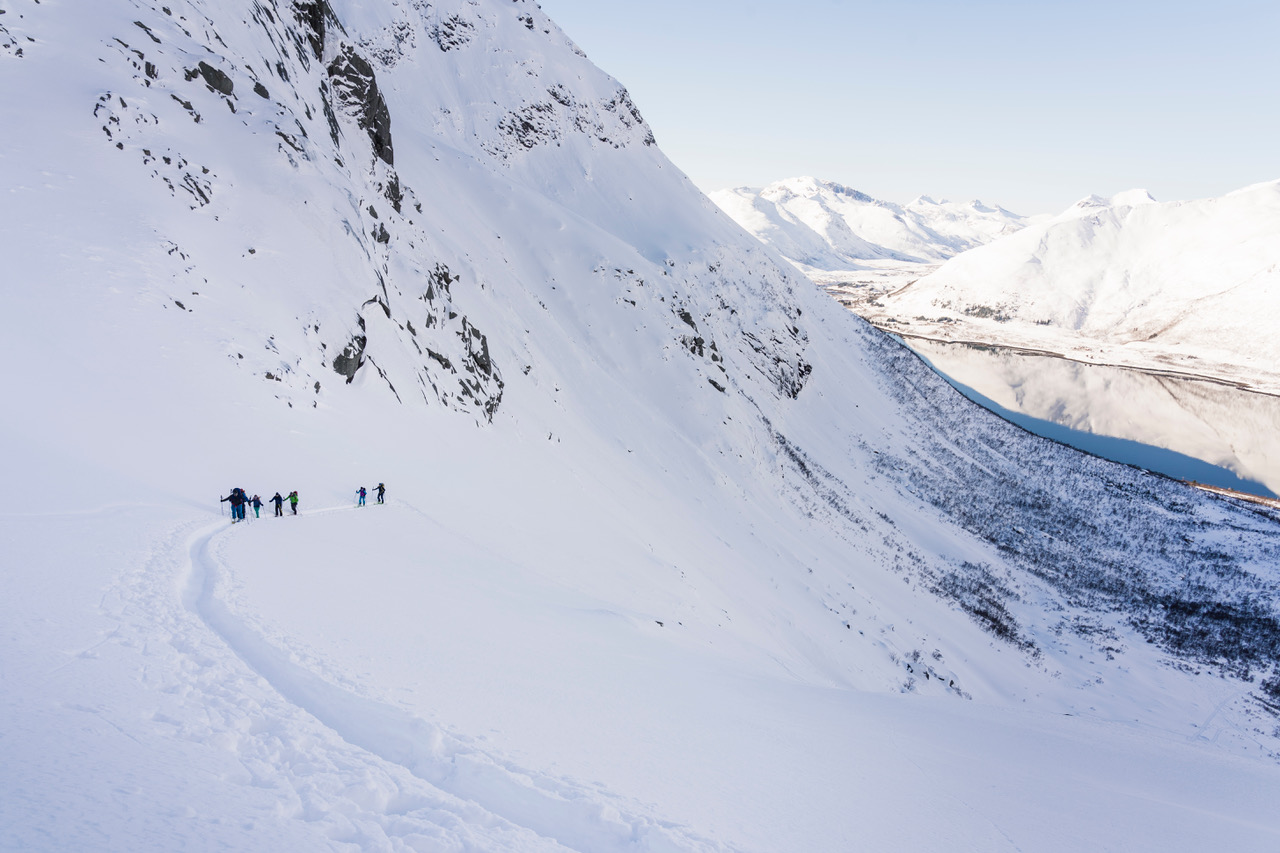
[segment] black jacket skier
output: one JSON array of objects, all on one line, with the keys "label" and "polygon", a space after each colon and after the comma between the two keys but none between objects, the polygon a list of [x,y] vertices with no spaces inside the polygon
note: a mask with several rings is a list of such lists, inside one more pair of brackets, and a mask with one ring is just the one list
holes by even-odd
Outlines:
[{"label": "black jacket skier", "polygon": [[275,517],[283,517],[282,506],[284,499],[278,491],[269,501],[275,504]]},{"label": "black jacket skier", "polygon": [[230,494],[226,497],[220,499],[220,502],[230,502],[233,521],[244,519],[244,505],[248,500],[243,490],[239,488],[232,488]]}]

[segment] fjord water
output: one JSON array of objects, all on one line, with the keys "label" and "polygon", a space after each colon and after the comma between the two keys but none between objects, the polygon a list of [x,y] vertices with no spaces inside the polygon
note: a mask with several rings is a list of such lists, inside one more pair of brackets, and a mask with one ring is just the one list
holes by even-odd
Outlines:
[{"label": "fjord water", "polygon": [[968,398],[1029,431],[1098,456],[1177,478],[1268,497],[1280,490],[1280,398],[1249,392],[1225,384],[1102,365],[1085,364],[1058,357],[977,345],[912,339],[905,342],[944,378]]}]

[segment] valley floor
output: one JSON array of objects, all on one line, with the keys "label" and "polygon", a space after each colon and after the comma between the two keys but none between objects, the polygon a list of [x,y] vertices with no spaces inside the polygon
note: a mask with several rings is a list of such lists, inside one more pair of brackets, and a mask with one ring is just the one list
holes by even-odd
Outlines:
[{"label": "valley floor", "polygon": [[827,271],[805,270],[807,276],[842,305],[882,330],[904,339],[994,347],[1014,353],[1061,358],[1085,364],[1138,370],[1148,374],[1216,383],[1243,390],[1280,397],[1280,391],[1273,387],[1273,377],[1243,373],[1234,366],[1208,363],[1200,370],[1194,366],[1195,359],[1178,354],[1161,352],[1158,347],[1142,348],[1097,342],[1041,326],[1032,336],[1021,325],[1004,328],[998,324],[962,321],[951,318],[935,321],[920,317],[903,317],[893,306],[891,297],[908,289],[917,281],[935,271],[939,265],[884,263],[871,269],[852,271]]},{"label": "valley floor", "polygon": [[848,309],[901,340],[969,396],[1007,418],[1034,418],[1020,426],[1095,454],[1188,481],[1208,481],[1214,485],[1264,496],[1280,492],[1280,459],[1275,438],[1280,432],[1280,396],[1269,392],[1269,378],[1237,366],[1226,368],[1183,356],[1097,342],[1047,327],[1036,327],[1036,338],[1022,324],[958,319],[903,318],[896,312],[894,298],[937,267],[919,264],[887,265],[871,270],[820,273],[808,271],[816,283]]}]

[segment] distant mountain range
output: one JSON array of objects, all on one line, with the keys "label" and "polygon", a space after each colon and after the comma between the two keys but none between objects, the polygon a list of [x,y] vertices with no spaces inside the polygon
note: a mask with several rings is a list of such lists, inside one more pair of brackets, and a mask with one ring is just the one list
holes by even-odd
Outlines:
[{"label": "distant mountain range", "polygon": [[1024,217],[978,201],[958,203],[921,197],[905,206],[883,201],[833,182],[806,177],[782,180],[761,189],[741,188],[710,193],[712,200],[732,218],[872,323],[904,335],[946,341],[963,341],[1048,352],[1081,361],[1207,378],[1266,393],[1280,393],[1280,346],[1270,328],[1280,304],[1280,180],[1258,184],[1209,200],[1159,203],[1145,190],[1135,189],[1106,198],[1091,194],[1057,216]]},{"label": "distant mountain range", "polygon": [[834,182],[806,176],[779,181],[762,188],[741,188],[712,192],[709,197],[735,221],[807,273],[865,269],[868,261],[936,264],[968,250],[1016,232],[1034,220],[976,200],[965,202],[936,201],[924,195],[905,205],[880,200]]},{"label": "distant mountain range", "polygon": [[1046,350],[1082,360],[1203,376],[1271,393],[1280,393],[1280,341],[1276,340],[1274,319],[1280,311],[1280,180],[1247,187],[1221,197],[1193,201],[1158,203],[1144,190],[1134,190],[1106,199],[1090,195],[1060,215],[951,259],[932,274],[860,308],[861,313],[876,324],[905,333],[942,340],[962,340]]}]

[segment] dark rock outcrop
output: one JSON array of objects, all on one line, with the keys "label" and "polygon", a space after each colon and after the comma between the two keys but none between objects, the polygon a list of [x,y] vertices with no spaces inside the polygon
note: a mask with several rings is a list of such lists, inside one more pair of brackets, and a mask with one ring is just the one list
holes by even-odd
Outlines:
[{"label": "dark rock outcrop", "polygon": [[295,0],[295,9],[297,18],[304,28],[306,38],[317,60],[322,59],[328,30],[337,23],[336,17],[326,0]]},{"label": "dark rock outcrop", "polygon": [[360,128],[368,134],[376,156],[392,166],[394,157],[392,142],[389,111],[382,95],[378,88],[374,71],[368,62],[349,45],[344,45],[341,51],[328,66],[327,71],[332,90],[345,111],[355,118]]},{"label": "dark rock outcrop", "polygon": [[231,96],[234,89],[234,83],[227,74],[203,61],[200,61],[197,67],[198,72],[210,89],[226,96]]},{"label": "dark rock outcrop", "polygon": [[[367,336],[363,335],[354,335],[350,341],[333,361],[332,366],[335,372],[346,377],[347,385],[352,382],[356,373],[363,364],[363,358],[365,347],[367,343]],[[363,321],[360,322],[363,328]]]},{"label": "dark rock outcrop", "polygon": [[464,46],[471,40],[474,34],[475,26],[470,22],[455,14],[441,21],[433,27],[430,34],[432,39],[441,50],[445,52]]}]

